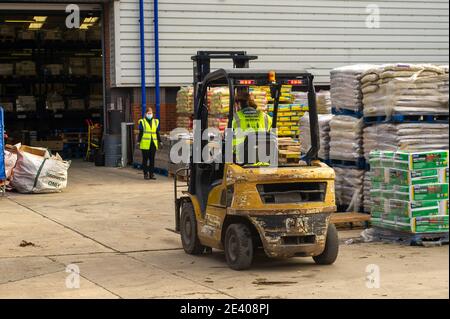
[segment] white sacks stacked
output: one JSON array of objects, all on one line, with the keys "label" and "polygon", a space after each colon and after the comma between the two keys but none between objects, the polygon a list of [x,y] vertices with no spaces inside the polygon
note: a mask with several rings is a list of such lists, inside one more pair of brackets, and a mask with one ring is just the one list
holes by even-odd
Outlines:
[{"label": "white sacks stacked", "polygon": [[193,113],[194,105],[194,91],[193,87],[183,87],[178,91],[177,96],[177,104],[176,108],[177,112],[177,128],[183,128],[190,129],[192,125],[192,121],[191,118]]},{"label": "white sacks stacked", "polygon": [[367,71],[362,79],[363,85],[364,116],[370,120],[374,115],[386,121],[377,121],[372,125],[367,127],[364,132],[364,140],[365,156],[367,160],[371,151],[376,150],[395,151],[399,150],[410,151],[424,151],[436,149],[449,149],[448,121],[443,123],[431,120],[421,121],[420,116],[449,116],[449,75],[447,66],[398,64],[399,65],[384,65]]},{"label": "white sacks stacked", "polygon": [[438,149],[449,150],[449,125],[437,123],[399,123],[401,124],[388,123],[384,124],[380,124],[368,126],[364,129],[364,151],[366,160],[369,160],[370,152],[374,150],[393,151],[401,150],[408,151],[424,151]]},{"label": "white sacks stacked", "polygon": [[362,117],[363,103],[362,85],[361,80],[364,73],[375,66],[361,63],[361,65],[354,65],[338,68],[331,71],[331,101],[333,109],[333,113],[336,114],[330,122],[330,158],[333,165],[337,161],[335,160],[352,162],[343,165],[354,163],[354,165],[348,166],[335,167],[337,177],[336,180],[336,189],[337,205],[349,211],[360,211],[363,204],[363,192],[364,176],[365,170],[356,168],[361,166],[361,159],[364,155],[363,140],[363,133],[364,121]]},{"label": "white sacks stacked", "polygon": [[[318,114],[319,121],[320,137],[320,143],[321,145],[319,153],[319,158],[325,160],[329,159],[330,147],[330,122],[333,117],[334,116],[330,114],[326,115]],[[308,111],[300,120],[300,136],[301,150],[302,154],[306,154],[311,147],[311,142],[310,119]]]},{"label": "white sacks stacked", "polygon": [[363,126],[363,119],[356,118],[351,116],[334,116],[330,122],[330,159],[350,161],[358,161],[363,155],[363,142],[362,138]]},{"label": "white sacks stacked", "polygon": [[449,111],[448,97],[449,91],[449,75],[444,68],[436,65],[408,64],[393,64],[378,66],[366,71],[361,79],[362,85],[364,112],[364,117],[385,116],[389,119],[392,115],[448,115]]},{"label": "white sacks stacked", "polygon": [[358,65],[352,65],[338,68],[331,70],[331,97],[332,107],[338,110],[344,109],[357,112],[361,111],[363,107],[361,85],[361,79],[364,73],[374,67],[373,65],[363,64]]}]

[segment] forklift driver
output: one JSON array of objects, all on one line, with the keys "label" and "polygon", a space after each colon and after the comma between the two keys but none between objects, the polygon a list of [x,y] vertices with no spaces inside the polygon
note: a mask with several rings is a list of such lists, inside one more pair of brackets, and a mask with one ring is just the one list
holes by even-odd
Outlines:
[{"label": "forklift driver", "polygon": [[234,131],[239,130],[235,139],[234,145],[236,154],[238,155],[239,146],[246,141],[245,133],[252,132],[269,132],[272,128],[272,117],[257,109],[257,105],[249,93],[241,90],[236,96],[235,101],[236,107],[240,110],[235,114],[232,126]]}]

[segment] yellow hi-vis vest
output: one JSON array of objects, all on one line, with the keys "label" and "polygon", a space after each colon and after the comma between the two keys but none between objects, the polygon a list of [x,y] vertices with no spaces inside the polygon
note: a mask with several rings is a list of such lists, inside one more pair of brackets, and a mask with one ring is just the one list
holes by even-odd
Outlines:
[{"label": "yellow hi-vis vest", "polygon": [[138,122],[143,128],[143,135],[140,144],[140,149],[143,150],[150,150],[152,142],[155,146],[157,150],[159,149],[159,145],[157,135],[157,130],[159,126],[159,120],[157,119],[152,119],[152,125],[150,125],[146,119],[142,119]]},{"label": "yellow hi-vis vest", "polygon": [[[233,129],[235,130],[239,129],[243,132],[253,131],[256,132],[269,132],[272,127],[272,118],[264,112],[248,107],[236,113],[234,117],[233,125]],[[245,137],[236,137],[234,141],[235,146],[239,145],[245,142]]]}]

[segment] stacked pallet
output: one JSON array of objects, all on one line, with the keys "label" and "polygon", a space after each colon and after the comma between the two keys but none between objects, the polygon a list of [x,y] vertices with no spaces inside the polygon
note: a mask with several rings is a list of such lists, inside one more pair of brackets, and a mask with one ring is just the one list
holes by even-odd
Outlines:
[{"label": "stacked pallet", "polygon": [[449,75],[445,67],[430,65],[401,65],[385,65],[367,71],[363,77],[364,107],[364,114],[367,127],[364,133],[366,151],[364,155],[367,159],[372,150],[385,150],[394,151],[398,150],[419,151],[434,149],[449,149],[448,141],[449,89]]},{"label": "stacked pallet", "polygon": [[230,93],[228,87],[219,87],[215,88],[211,88],[208,92],[208,107],[210,112],[209,115],[209,127],[214,128],[218,128],[222,132],[224,132],[228,125],[228,119],[230,108]]},{"label": "stacked pallet", "polygon": [[[321,114],[318,116],[319,120],[320,140],[321,148],[320,146],[319,157],[323,160],[328,160],[330,151],[330,122],[334,116],[330,114],[326,115]],[[311,140],[310,119],[308,111],[300,120],[300,141],[302,154],[306,154],[311,147]]]},{"label": "stacked pallet", "polygon": [[353,65],[338,68],[331,70],[331,97],[332,107],[338,110],[349,110],[355,112],[361,112],[363,108],[362,84],[361,81],[364,73],[374,67],[373,65],[363,64]]},{"label": "stacked pallet", "polygon": [[[304,115],[308,111],[308,107],[303,105],[297,104],[285,104],[283,105],[279,105],[277,117],[277,122],[278,136],[283,137],[289,137],[293,138],[299,136],[301,132],[300,131],[299,121]],[[274,109],[273,105],[269,105],[269,115],[271,116],[275,115],[273,114]]]},{"label": "stacked pallet", "polygon": [[[319,91],[316,95],[316,105],[318,114],[331,114],[332,105],[331,102],[331,95],[330,91]],[[292,103],[297,104],[299,104],[307,106],[309,106],[308,93],[306,92],[293,92],[294,102]]]},{"label": "stacked pallet", "polygon": [[449,76],[444,68],[434,65],[408,64],[393,64],[387,65],[379,66],[366,71],[361,80],[362,86],[364,109],[364,115],[366,118],[373,117],[386,117],[387,121],[391,116],[400,115],[406,116],[411,115],[415,116],[420,115],[448,115]]},{"label": "stacked pallet", "polygon": [[230,106],[230,93],[228,87],[219,87],[215,88],[211,88],[208,92],[208,105],[210,114],[221,115],[228,115]]},{"label": "stacked pallet", "polygon": [[177,127],[179,128],[192,129],[192,116],[194,108],[194,91],[193,87],[183,87],[178,91],[176,100],[177,102],[176,108],[177,114]]},{"label": "stacked pallet", "polygon": [[374,150],[379,150],[394,151],[398,150],[413,151],[424,151],[432,149],[449,149],[449,124],[441,123],[431,123],[423,122],[421,123],[385,123],[367,126],[364,130],[364,147],[365,157],[368,161],[370,153]]},{"label": "stacked pallet", "polygon": [[329,121],[330,129],[330,159],[340,161],[358,162],[359,159],[363,157],[363,119],[350,116],[340,115],[342,116],[335,116]]},{"label": "stacked pallet", "polygon": [[277,141],[279,153],[278,162],[281,164],[298,164],[300,160],[301,150],[300,143],[292,138],[281,138],[279,137]]},{"label": "stacked pallet", "polygon": [[183,87],[178,91],[176,100],[177,104],[176,109],[177,109],[177,113],[188,113],[192,114],[193,113],[194,103],[194,99],[193,95],[194,93],[193,87]]},{"label": "stacked pallet", "polygon": [[337,202],[341,209],[349,211],[363,211],[364,180],[365,170],[364,158],[363,133],[364,122],[363,117],[363,99],[361,78],[366,71],[373,67],[373,65],[361,64],[359,65],[352,65],[335,69],[331,71],[331,94],[332,112],[334,115],[330,122],[330,150],[329,161],[335,168],[337,177],[336,180],[336,192]]},{"label": "stacked pallet", "polygon": [[393,152],[373,151],[370,158],[372,181],[372,204],[371,221],[372,225],[380,228],[416,234],[425,233],[448,233],[449,228],[448,211],[449,188],[448,179],[449,151],[433,151],[416,153],[408,152]]}]

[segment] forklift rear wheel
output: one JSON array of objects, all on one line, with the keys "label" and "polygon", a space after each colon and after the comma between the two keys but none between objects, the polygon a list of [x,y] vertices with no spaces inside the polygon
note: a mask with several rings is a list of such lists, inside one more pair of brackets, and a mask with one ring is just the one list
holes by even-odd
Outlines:
[{"label": "forklift rear wheel", "polygon": [[199,255],[203,253],[205,249],[205,246],[201,245],[197,234],[197,223],[194,208],[192,203],[185,203],[182,208],[181,215],[180,231],[181,235],[182,243],[184,249],[187,254],[195,255]]},{"label": "forklift rear wheel", "polygon": [[312,257],[317,264],[322,265],[329,265],[333,264],[336,260],[338,256],[339,248],[339,244],[338,233],[336,228],[334,224],[329,224],[326,240],[325,250],[320,255]]},{"label": "forklift rear wheel", "polygon": [[225,254],[227,262],[230,268],[234,270],[241,270],[250,269],[253,259],[254,252],[252,239],[251,232],[247,226],[243,224],[232,224],[227,228],[225,238]]}]

